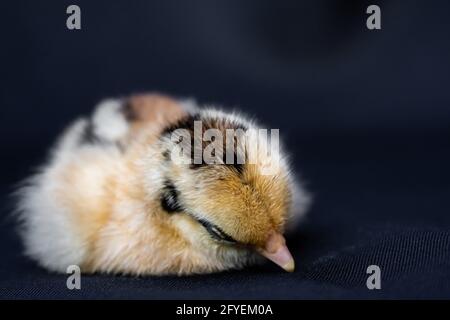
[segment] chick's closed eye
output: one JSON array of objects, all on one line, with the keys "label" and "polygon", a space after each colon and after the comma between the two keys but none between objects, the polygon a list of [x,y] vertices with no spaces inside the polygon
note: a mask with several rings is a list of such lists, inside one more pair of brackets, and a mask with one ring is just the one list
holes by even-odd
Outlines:
[{"label": "chick's closed eye", "polygon": [[226,242],[232,244],[237,243],[237,241],[235,240],[230,236],[224,232],[217,226],[205,220],[201,219],[198,219],[199,223],[206,229],[213,239],[220,241]]}]

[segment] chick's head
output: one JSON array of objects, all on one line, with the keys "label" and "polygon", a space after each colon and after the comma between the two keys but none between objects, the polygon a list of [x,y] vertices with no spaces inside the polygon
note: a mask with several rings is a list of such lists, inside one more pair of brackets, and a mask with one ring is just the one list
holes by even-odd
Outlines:
[{"label": "chick's head", "polygon": [[[174,128],[183,128],[194,136],[193,122],[201,121],[202,140],[207,129],[214,128],[223,134],[223,151],[214,150],[212,163],[205,163],[205,159],[196,164],[194,160],[195,148],[200,148],[203,156],[208,144],[203,141],[196,146],[193,137],[189,142],[192,148],[187,155],[190,161],[174,161],[173,157],[167,157],[165,168],[165,184],[162,199],[162,207],[169,212],[181,213],[189,216],[198,236],[186,235],[195,241],[200,241],[206,245],[218,247],[228,250],[247,250],[259,253],[289,271],[294,270],[294,261],[286,246],[283,234],[291,207],[292,197],[292,181],[283,158],[278,154],[270,154],[268,148],[251,148],[256,145],[269,144],[257,136],[247,134],[250,129],[255,129],[254,125],[238,117],[210,111],[196,116],[190,116],[166,130],[173,134]],[[234,158],[231,164],[225,160],[226,148],[226,129],[241,129],[245,134],[233,140]],[[174,141],[180,144],[180,139],[173,139],[173,135],[166,142],[166,146],[174,147]],[[243,152],[245,161],[237,160],[237,152]],[[271,171],[263,170],[268,167]]]}]

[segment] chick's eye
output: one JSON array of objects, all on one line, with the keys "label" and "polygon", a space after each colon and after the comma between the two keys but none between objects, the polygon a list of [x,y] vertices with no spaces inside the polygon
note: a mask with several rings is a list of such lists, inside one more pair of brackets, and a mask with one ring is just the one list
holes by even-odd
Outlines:
[{"label": "chick's eye", "polygon": [[206,229],[213,239],[224,242],[232,243],[236,243],[236,240],[235,240],[230,236],[221,230],[220,228],[213,224],[205,220],[198,220],[201,225]]}]

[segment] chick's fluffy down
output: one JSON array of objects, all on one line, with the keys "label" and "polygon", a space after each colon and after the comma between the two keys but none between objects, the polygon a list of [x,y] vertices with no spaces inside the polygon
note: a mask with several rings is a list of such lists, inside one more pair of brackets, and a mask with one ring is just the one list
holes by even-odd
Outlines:
[{"label": "chick's fluffy down", "polygon": [[222,165],[196,166],[174,163],[167,155],[173,143],[169,134],[174,128],[192,128],[191,122],[200,120],[208,128],[217,128],[223,132],[231,128],[258,128],[255,124],[238,115],[209,109],[200,109],[191,101],[178,100],[157,94],[145,94],[123,99],[107,100],[99,104],[91,116],[74,121],[65,131],[52,149],[50,159],[36,174],[25,181],[18,192],[18,207],[21,235],[27,255],[49,270],[63,272],[71,265],[78,265],[83,272],[103,272],[156,275],[204,273],[240,268],[261,260],[257,247],[263,245],[272,232],[283,233],[287,228],[292,227],[305,212],[310,198],[302,187],[295,182],[282,152],[278,170],[271,176],[261,175],[259,165],[226,166]]}]

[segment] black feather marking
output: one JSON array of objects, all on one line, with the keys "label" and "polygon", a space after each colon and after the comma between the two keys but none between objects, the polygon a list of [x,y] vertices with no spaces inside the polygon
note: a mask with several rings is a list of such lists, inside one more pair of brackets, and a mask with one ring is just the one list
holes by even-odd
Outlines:
[{"label": "black feather marking", "polygon": [[[184,129],[188,131],[191,136],[191,163],[190,168],[195,170],[206,167],[208,165],[203,158],[201,163],[194,163],[194,149],[195,145],[194,140],[194,121],[202,121],[202,135],[207,129],[214,128],[224,131],[228,129],[242,130],[246,131],[248,128],[242,124],[238,123],[228,123],[221,120],[223,119],[202,119],[198,113],[189,115],[170,125],[163,130],[163,135],[171,134],[175,129]],[[226,144],[224,140],[223,153],[223,164],[229,168],[240,174],[244,173],[245,165],[238,162],[238,157],[236,147],[236,140],[234,143],[234,158],[232,164],[227,164],[225,159],[226,155]],[[207,143],[203,141],[202,146],[202,153],[207,144]],[[224,137],[225,139],[225,132]]]},{"label": "black feather marking", "polygon": [[173,183],[168,180],[164,183],[163,191],[161,197],[161,205],[164,210],[170,213],[178,212],[183,211],[183,207],[182,206],[179,202],[179,193]]},{"label": "black feather marking", "polygon": [[130,104],[131,103],[128,99],[128,101],[122,105],[121,111],[128,123],[129,122],[133,122],[139,120],[137,115]]},{"label": "black feather marking", "polygon": [[168,161],[170,160],[170,151],[168,150],[164,150],[162,154],[165,160]]},{"label": "black feather marking", "polygon": [[93,124],[91,119],[89,119],[85,127],[80,139],[80,144],[92,144],[96,143],[100,141],[99,137],[95,134],[94,129],[94,124]]},{"label": "black feather marking", "polygon": [[123,153],[123,146],[117,141],[109,141],[97,135],[95,132],[94,123],[93,125],[92,119],[88,119],[88,121],[80,137],[79,142],[80,145],[88,145],[86,144],[95,145],[116,145]]},{"label": "black feather marking", "polygon": [[190,114],[184,117],[183,117],[176,122],[171,124],[164,129],[161,135],[165,135],[170,134],[177,129],[185,129],[189,131],[191,135],[191,136],[193,140],[194,134],[194,122],[197,121],[201,120],[198,113],[194,114]]}]

